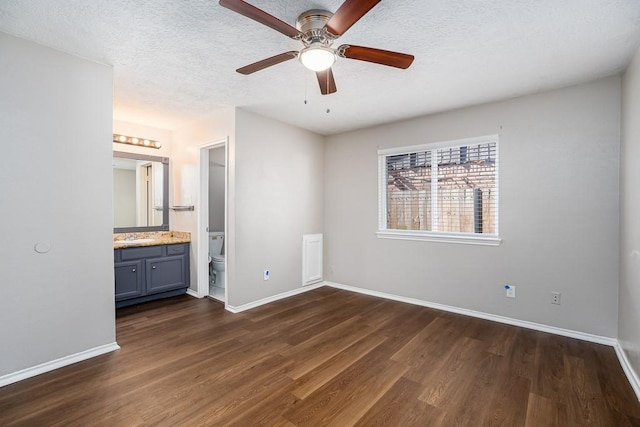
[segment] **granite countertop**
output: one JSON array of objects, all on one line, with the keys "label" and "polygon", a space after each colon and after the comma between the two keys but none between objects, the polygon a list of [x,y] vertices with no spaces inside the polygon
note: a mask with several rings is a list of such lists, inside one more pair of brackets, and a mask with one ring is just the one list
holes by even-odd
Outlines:
[{"label": "granite countertop", "polygon": [[118,249],[136,247],[152,246],[173,244],[182,243],[190,243],[191,240],[189,232],[170,231],[162,231],[158,232],[146,232],[124,233],[113,233],[113,245],[114,249]]}]

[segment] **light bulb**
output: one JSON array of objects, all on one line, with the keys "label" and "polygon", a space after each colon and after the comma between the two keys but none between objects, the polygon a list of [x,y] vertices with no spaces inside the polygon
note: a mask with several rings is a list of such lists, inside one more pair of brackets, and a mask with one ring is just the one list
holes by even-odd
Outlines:
[{"label": "light bulb", "polygon": [[308,69],[316,72],[325,70],[331,67],[334,63],[336,59],[335,53],[332,49],[319,44],[312,44],[300,52],[299,57],[300,62]]},{"label": "light bulb", "polygon": [[127,136],[125,135],[113,134],[113,142],[118,142],[126,144],[137,145],[142,145],[146,147],[157,148],[161,148],[161,143],[157,141],[148,139]]}]

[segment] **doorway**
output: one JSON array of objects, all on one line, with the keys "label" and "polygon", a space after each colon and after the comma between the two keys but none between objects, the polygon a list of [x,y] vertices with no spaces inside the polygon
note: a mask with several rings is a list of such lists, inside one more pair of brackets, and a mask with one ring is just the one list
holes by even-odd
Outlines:
[{"label": "doorway", "polygon": [[210,143],[200,147],[200,197],[198,221],[198,297],[206,296],[220,302],[226,303],[228,284],[227,276],[226,241],[228,236],[227,232],[228,192],[228,157],[227,140]]}]

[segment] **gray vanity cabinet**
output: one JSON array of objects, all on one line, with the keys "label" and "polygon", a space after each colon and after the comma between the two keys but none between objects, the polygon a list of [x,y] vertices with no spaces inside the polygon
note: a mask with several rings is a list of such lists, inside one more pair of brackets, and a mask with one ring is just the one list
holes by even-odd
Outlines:
[{"label": "gray vanity cabinet", "polygon": [[146,268],[147,274],[146,283],[147,294],[162,292],[182,287],[185,287],[185,277],[184,279],[185,267],[184,256],[172,256],[168,257],[146,260]]},{"label": "gray vanity cabinet", "polygon": [[138,260],[139,261],[132,261],[116,263],[115,266],[115,283],[116,301],[131,298],[143,296],[145,292],[142,276],[143,268],[142,261]]},{"label": "gray vanity cabinet", "polygon": [[114,249],[115,273],[115,293],[116,307],[121,307],[138,303],[185,293],[189,285],[189,243],[163,245]]}]

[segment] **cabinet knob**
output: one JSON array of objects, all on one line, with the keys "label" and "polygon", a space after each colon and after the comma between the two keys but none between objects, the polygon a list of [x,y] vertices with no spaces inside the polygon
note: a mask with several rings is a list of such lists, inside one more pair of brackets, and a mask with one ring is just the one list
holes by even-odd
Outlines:
[{"label": "cabinet knob", "polygon": [[156,266],[154,265],[153,264],[152,269],[156,269]]},{"label": "cabinet knob", "polygon": [[136,272],[136,269],[134,268],[133,267],[132,272]]}]

